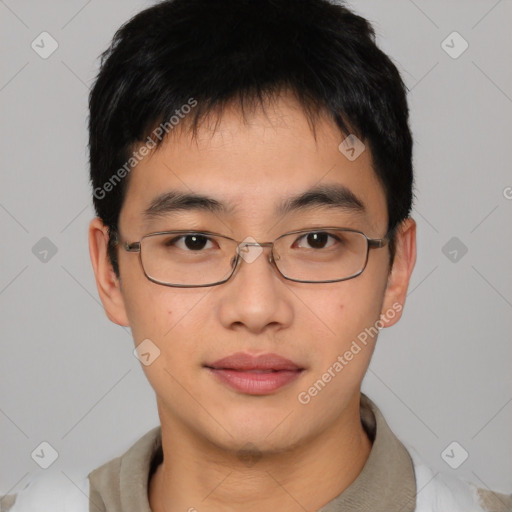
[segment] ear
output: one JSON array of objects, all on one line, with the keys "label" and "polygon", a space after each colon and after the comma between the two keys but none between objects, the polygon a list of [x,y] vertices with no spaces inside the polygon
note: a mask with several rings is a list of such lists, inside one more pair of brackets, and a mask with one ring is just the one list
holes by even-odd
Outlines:
[{"label": "ear", "polygon": [[115,273],[108,257],[108,239],[109,241],[108,229],[99,218],[94,218],[89,225],[89,248],[90,256],[95,276],[96,283],[100,298],[104,306],[108,318],[113,322],[122,326],[128,326],[129,322],[127,316],[123,298],[121,291],[121,284]]},{"label": "ear", "polygon": [[381,321],[384,327],[389,327],[395,324],[400,319],[405,302],[410,278],[416,262],[416,222],[411,218],[406,218],[400,225],[395,236],[395,255],[391,270],[386,287],[381,313]]}]

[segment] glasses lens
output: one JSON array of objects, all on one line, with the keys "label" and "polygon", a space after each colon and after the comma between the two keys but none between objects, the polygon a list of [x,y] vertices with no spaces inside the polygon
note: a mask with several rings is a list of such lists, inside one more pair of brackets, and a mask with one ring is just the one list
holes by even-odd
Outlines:
[{"label": "glasses lens", "polygon": [[141,259],[144,271],[149,278],[163,284],[182,286],[202,286],[212,284],[226,280],[232,273],[235,260],[234,256],[237,246],[236,242],[220,236],[193,232],[173,232],[175,233],[154,234],[144,237],[141,242]]},{"label": "glasses lens", "polygon": [[301,281],[322,282],[340,280],[356,276],[363,270],[366,263],[368,247],[366,237],[361,233],[349,231],[324,229],[316,231],[310,231],[290,234],[280,237],[275,243],[276,264],[283,275],[291,279]]}]

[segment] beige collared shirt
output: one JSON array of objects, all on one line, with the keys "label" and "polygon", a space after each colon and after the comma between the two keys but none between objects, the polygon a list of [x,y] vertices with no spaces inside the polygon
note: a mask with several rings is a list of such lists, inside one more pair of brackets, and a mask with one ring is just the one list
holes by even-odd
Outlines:
[{"label": "beige collared shirt", "polygon": [[[321,512],[349,511],[353,512],[388,511],[413,512],[415,508],[416,488],[413,463],[406,449],[391,431],[377,407],[363,394],[361,400],[361,419],[364,427],[373,443],[369,457],[362,471],[356,479],[344,492],[321,508]],[[98,508],[91,504],[90,512],[151,512],[148,500],[148,490],[149,476],[162,459],[161,428],[157,427],[149,432],[138,441],[123,455],[94,470],[89,476],[91,485],[90,499]]]}]

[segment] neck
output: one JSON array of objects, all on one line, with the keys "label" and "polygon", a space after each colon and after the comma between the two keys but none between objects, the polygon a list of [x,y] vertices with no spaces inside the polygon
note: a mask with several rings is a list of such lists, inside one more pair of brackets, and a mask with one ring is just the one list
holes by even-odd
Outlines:
[{"label": "neck", "polygon": [[[248,454],[243,457],[216,447],[170,421],[162,423],[162,446],[164,459],[152,477],[149,487],[149,498],[151,510],[158,512],[196,511],[205,512],[227,511],[232,512],[244,511],[279,510],[286,512],[295,512],[303,510],[317,510],[343,492],[359,475],[370,453],[371,443],[361,424],[359,413],[359,394],[334,424],[314,438],[286,452]],[[160,414],[161,419],[169,419]]]}]

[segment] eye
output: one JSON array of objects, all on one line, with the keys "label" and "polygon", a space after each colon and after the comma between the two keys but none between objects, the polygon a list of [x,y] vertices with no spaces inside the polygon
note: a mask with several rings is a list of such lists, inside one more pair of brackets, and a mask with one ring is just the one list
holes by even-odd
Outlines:
[{"label": "eye", "polygon": [[165,245],[171,247],[175,247],[179,249],[191,251],[200,251],[204,249],[210,249],[214,247],[212,240],[208,237],[204,235],[195,233],[192,233],[172,238],[165,241]]},{"label": "eye", "polygon": [[323,249],[328,248],[334,245],[339,239],[333,235],[329,233],[325,232],[310,232],[303,235],[294,243],[293,247],[313,249]]}]

